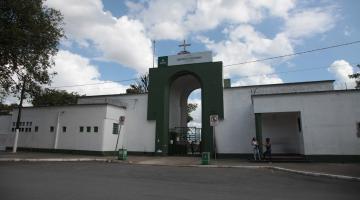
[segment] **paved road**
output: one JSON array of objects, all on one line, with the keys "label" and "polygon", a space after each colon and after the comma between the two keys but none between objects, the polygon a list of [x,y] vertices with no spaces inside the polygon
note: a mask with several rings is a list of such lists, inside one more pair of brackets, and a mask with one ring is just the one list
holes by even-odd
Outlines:
[{"label": "paved road", "polygon": [[358,199],[360,195],[360,182],[348,181],[325,178],[311,177],[264,169],[204,168],[130,165],[115,163],[85,162],[69,163],[29,163],[1,162],[0,167],[0,200],[14,199],[18,200],[25,199],[47,200],[52,199],[82,199],[86,200],[97,199],[122,199],[152,199],[157,200],[164,199],[168,200],[187,199],[209,200],[214,199],[244,199],[248,200],[267,199],[290,199],[294,200],[329,199]]}]

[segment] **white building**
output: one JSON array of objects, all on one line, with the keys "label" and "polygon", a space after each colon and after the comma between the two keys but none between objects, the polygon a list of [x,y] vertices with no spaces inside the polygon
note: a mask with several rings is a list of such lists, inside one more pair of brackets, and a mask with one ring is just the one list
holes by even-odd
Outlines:
[{"label": "white building", "polygon": [[[360,90],[333,90],[333,81],[321,81],[233,87],[223,87],[223,118],[215,128],[217,153],[221,156],[244,156],[248,157],[252,154],[251,139],[255,137],[262,141],[267,137],[271,138],[273,154],[302,155],[313,160],[360,160]],[[114,152],[118,139],[118,149],[125,148],[131,153],[146,153],[153,154],[158,151],[157,143],[161,140],[157,137],[156,120],[149,120],[148,109],[149,102],[147,94],[116,94],[112,95],[88,96],[80,97],[76,105],[45,107],[27,107],[23,109],[18,145],[19,149],[29,149],[43,151],[52,151],[105,154]],[[12,148],[14,139],[14,130],[17,113],[16,108],[10,116],[0,116],[0,146]],[[174,140],[166,132],[168,136],[163,146],[170,150],[178,138]],[[119,116],[125,116],[125,123],[119,131]],[[207,120],[209,116],[202,116]],[[168,125],[174,122],[169,120]],[[174,112],[174,108],[169,110]]]}]

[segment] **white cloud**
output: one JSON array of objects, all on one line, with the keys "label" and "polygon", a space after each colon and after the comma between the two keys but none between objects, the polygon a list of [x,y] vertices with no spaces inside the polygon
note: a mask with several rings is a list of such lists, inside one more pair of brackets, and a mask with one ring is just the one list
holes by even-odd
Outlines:
[{"label": "white cloud", "polygon": [[[198,39],[204,43],[208,49],[212,50],[215,54],[214,60],[223,61],[224,65],[234,64],[266,57],[274,56],[293,53],[293,49],[291,44],[284,34],[278,34],[272,39],[268,38],[259,32],[257,32],[251,25],[242,25],[225,30],[225,34],[226,39],[218,42],[212,41],[208,38],[204,37],[198,37]],[[280,83],[283,81],[278,76],[273,74],[275,70],[270,64],[263,62],[256,62],[243,65],[228,66],[224,68],[224,76],[234,78],[236,79],[241,78],[241,80],[235,83],[240,85],[256,84],[261,84]],[[271,74],[273,75],[266,75]]]},{"label": "white cloud", "polygon": [[[82,95],[95,95],[112,94],[125,93],[127,86],[111,81],[107,81],[101,80],[101,75],[96,66],[90,64],[90,60],[77,54],[75,54],[65,50],[60,50],[56,56],[54,57],[55,65],[54,67],[50,69],[50,72],[57,72],[52,81],[50,88],[61,90],[65,90],[69,92],[76,92]],[[9,95],[4,101],[5,104],[18,103],[19,102],[18,98]],[[31,106],[31,103],[25,101],[23,106]],[[75,87],[62,87],[65,86],[73,86],[76,85],[79,85]],[[86,86],[79,86],[84,84]],[[105,84],[98,84],[103,83]]]},{"label": "white cloud", "polygon": [[[62,0],[48,0],[47,4],[58,9],[65,15],[66,31],[70,37],[70,40],[74,40],[82,46],[90,48],[95,47],[100,54],[101,59],[105,59],[117,62],[134,69],[143,74],[152,64],[151,39],[164,40],[182,40],[190,35],[199,38],[202,43],[215,54],[215,60],[222,60],[225,65],[280,55],[293,53],[295,42],[318,34],[322,34],[334,27],[337,17],[333,15],[334,7],[329,6],[321,8],[305,8],[297,5],[295,0],[259,0],[255,1],[249,0],[193,0],[173,1],[163,0],[141,1],[125,1],[129,13],[117,18],[103,8],[101,0],[93,0],[73,1],[66,3]],[[278,83],[282,82],[281,78],[276,75],[263,75],[277,72],[272,66],[275,62],[257,62],[240,66],[227,67],[224,71],[225,77],[243,78],[235,83],[242,84],[255,84]],[[279,18],[283,30],[272,36],[266,36],[254,28],[258,24],[269,18]],[[199,35],[219,27],[224,27],[224,39],[213,41],[213,38],[200,37]],[[276,61],[281,62],[292,58],[288,58]]]},{"label": "white cloud", "polygon": [[231,87],[238,86],[254,85],[271,84],[283,83],[283,80],[276,75],[261,75],[263,76],[245,77],[244,77],[239,80],[238,80],[231,84],[233,86]]},{"label": "white cloud", "polygon": [[275,16],[284,17],[285,19],[288,15],[288,12],[295,7],[295,0],[289,0],[285,1],[281,0],[258,0],[254,1],[250,1],[257,7],[261,7],[262,6],[268,9],[270,13],[271,14]]},{"label": "white cloud", "polygon": [[336,15],[333,9],[329,8],[315,8],[313,9],[301,10],[292,14],[286,21],[285,28],[285,32],[288,37],[293,38],[309,37],[318,34],[323,33],[331,29],[335,26],[336,20]]},{"label": "white cloud", "polygon": [[274,0],[260,0],[255,1],[249,0],[237,0],[233,1],[225,0],[198,0],[195,10],[187,16],[184,25],[190,31],[199,31],[210,30],[218,26],[223,23],[234,24],[243,24],[245,23],[252,24],[261,22],[267,15],[278,17],[287,17],[288,13],[295,5],[295,0],[284,0],[280,1]]},{"label": "white cloud", "polygon": [[118,83],[110,81],[107,81],[103,84],[98,84],[106,81],[101,80],[100,81],[101,76],[98,70],[95,66],[91,65],[89,59],[73,53],[64,50],[60,50],[55,58],[55,66],[52,70],[58,73],[53,79],[51,87],[68,86],[76,85],[91,84],[91,85],[72,87],[61,87],[56,89],[62,89],[66,90],[70,92],[77,92],[81,94],[94,95],[124,93],[127,87]]},{"label": "white cloud", "polygon": [[142,21],[146,28],[150,38],[159,40],[163,39],[167,39],[180,40],[185,38],[187,34],[185,27],[183,25],[184,18],[188,12],[192,10],[196,4],[193,0],[172,1],[164,0],[155,0],[153,1],[148,1],[136,3],[129,1],[128,0],[126,4],[128,7],[130,15],[134,18]]},{"label": "white cloud", "polygon": [[246,0],[237,0],[233,1],[227,0],[185,0],[179,1],[157,0],[135,3],[131,1],[127,1],[126,5],[130,11],[130,15],[134,18],[142,21],[146,28],[150,37],[154,39],[167,39],[180,40],[185,38],[191,33],[195,33],[201,31],[211,30],[223,23],[230,24],[239,24],[248,23],[252,24],[261,22],[267,15],[284,18],[288,16],[288,12],[295,6],[295,0],[284,0],[280,1],[274,0],[262,0],[258,1]]},{"label": "white cloud", "polygon": [[138,20],[134,19],[130,19],[126,16],[115,18],[110,12],[104,11],[103,5],[100,0],[65,1],[63,0],[49,0],[45,3],[52,8],[59,9],[64,16],[65,26],[66,33],[70,40],[74,40],[82,46],[89,48],[95,47],[100,53],[102,58],[117,62],[125,66],[132,68],[141,73],[145,72],[152,63],[151,41],[146,35],[143,24]]},{"label": "white cloud", "polygon": [[355,87],[356,83],[355,84],[355,79],[350,79],[348,76],[352,74],[354,74],[354,70],[352,66],[347,61],[343,60],[337,60],[333,62],[328,69],[328,71],[332,73],[335,77],[336,79],[335,88],[338,89],[344,89],[349,88],[347,89],[352,89]]}]

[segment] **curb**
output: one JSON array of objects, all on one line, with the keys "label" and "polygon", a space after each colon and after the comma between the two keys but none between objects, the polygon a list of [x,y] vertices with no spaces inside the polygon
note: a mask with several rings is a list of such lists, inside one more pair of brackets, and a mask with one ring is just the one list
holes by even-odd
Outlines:
[{"label": "curb", "polygon": [[[163,166],[183,167],[187,167],[208,168],[233,168],[254,169],[269,169],[286,172],[303,175],[317,177],[323,177],[336,179],[345,180],[356,181],[360,181],[360,177],[356,177],[341,175],[329,174],[325,173],[313,172],[299,170],[295,170],[281,167],[273,166],[269,166],[249,165],[176,165],[156,164],[148,164],[138,163],[126,162],[126,164],[139,165]],[[125,163],[114,160],[108,162],[110,162]]]},{"label": "curb", "polygon": [[325,177],[337,179],[346,180],[356,181],[360,181],[360,177],[355,177],[342,175],[338,175],[323,173],[315,172],[311,172],[299,170],[295,170],[286,168],[273,166],[269,166],[268,168],[270,169],[287,172],[304,175],[318,177]]},{"label": "curb", "polygon": [[[317,177],[323,177],[337,179],[355,181],[360,181],[360,177],[356,177],[343,175],[339,175],[324,173],[316,172],[312,172],[299,170],[295,170],[281,167],[273,166],[250,166],[246,165],[242,166],[237,166],[219,165],[214,165],[210,167],[226,168],[237,168],[256,169],[269,169],[286,172],[303,175]],[[209,165],[192,165],[195,167],[209,167],[211,166]]]},{"label": "curb", "polygon": [[42,159],[32,158],[1,158],[0,161],[9,162],[88,162],[92,161],[107,162],[108,160],[109,159],[93,158],[46,158]]},{"label": "curb", "polygon": [[282,167],[274,166],[270,166],[248,165],[179,165],[157,164],[150,164],[134,163],[130,161],[123,161],[111,159],[99,158],[46,158],[42,159],[30,158],[0,158],[0,161],[7,162],[88,162],[95,161],[100,162],[119,163],[135,165],[141,165],[162,166],[185,167],[210,168],[233,168],[256,169],[269,169],[286,172],[303,175],[317,177],[323,177],[343,180],[356,181],[360,181],[360,177],[356,177],[341,175],[330,174],[317,172],[313,172],[298,170],[290,169]]}]

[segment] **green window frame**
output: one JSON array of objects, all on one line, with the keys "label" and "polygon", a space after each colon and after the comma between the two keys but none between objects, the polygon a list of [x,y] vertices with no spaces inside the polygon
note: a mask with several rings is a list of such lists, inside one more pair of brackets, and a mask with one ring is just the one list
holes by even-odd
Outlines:
[{"label": "green window frame", "polygon": [[119,132],[119,124],[117,123],[113,123],[113,130],[112,134],[117,135]]}]

